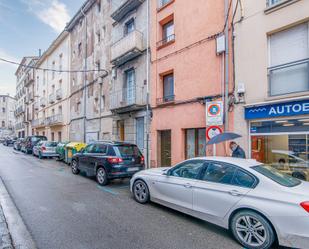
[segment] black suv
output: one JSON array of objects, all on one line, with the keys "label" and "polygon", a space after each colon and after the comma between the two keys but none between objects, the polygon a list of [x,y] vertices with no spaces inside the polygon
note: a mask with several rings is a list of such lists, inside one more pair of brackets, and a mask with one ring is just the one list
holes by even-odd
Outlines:
[{"label": "black suv", "polygon": [[45,136],[34,135],[32,136],[28,136],[21,144],[21,151],[27,154],[28,154],[32,153],[33,147],[40,141],[47,141],[47,137]]},{"label": "black suv", "polygon": [[119,178],[128,178],[133,176],[137,172],[144,169],[145,165],[144,162],[144,158],[142,154],[136,145],[128,143],[123,142],[101,141],[97,141],[99,142],[94,142],[88,145],[82,150],[78,153],[73,156],[71,164],[72,172],[73,174],[77,174],[81,171],[85,172],[89,176],[95,176],[97,181],[100,185],[104,185],[108,184],[109,180]]}]

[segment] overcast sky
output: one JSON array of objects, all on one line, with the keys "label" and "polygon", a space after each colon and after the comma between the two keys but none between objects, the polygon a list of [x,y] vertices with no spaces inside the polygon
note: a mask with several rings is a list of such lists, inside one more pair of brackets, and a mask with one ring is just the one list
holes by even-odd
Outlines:
[{"label": "overcast sky", "polygon": [[[40,47],[44,51],[63,29],[65,25],[80,7],[85,0],[0,0],[0,58],[8,59],[19,62],[23,56],[29,56],[38,55]],[[14,96],[16,83],[15,72],[17,67],[0,61],[0,94],[9,94]]]}]

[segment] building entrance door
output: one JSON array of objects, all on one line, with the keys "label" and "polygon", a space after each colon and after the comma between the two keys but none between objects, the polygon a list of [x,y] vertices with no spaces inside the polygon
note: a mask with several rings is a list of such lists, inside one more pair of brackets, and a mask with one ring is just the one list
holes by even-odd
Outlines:
[{"label": "building entrance door", "polygon": [[166,166],[171,166],[171,130],[160,131],[161,147],[161,166],[165,167]]}]

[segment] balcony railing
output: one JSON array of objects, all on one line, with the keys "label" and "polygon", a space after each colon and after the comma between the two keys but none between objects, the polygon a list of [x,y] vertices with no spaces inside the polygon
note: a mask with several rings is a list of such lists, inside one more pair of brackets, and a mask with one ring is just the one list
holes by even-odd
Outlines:
[{"label": "balcony railing", "polygon": [[309,58],[307,59],[301,60],[272,67],[268,68],[269,93],[270,96],[273,96],[293,93],[309,91]]},{"label": "balcony railing", "polygon": [[161,97],[163,98],[157,98],[156,103],[157,105],[161,105],[173,102],[175,101],[175,95],[167,95],[165,96]]},{"label": "balcony railing", "polygon": [[58,115],[54,115],[46,118],[46,124],[49,125],[55,125],[62,124],[63,122],[63,115],[61,114],[56,114]]},{"label": "balcony railing", "polygon": [[45,107],[46,105],[46,99],[47,98],[44,97],[40,98],[40,105],[41,107]]},{"label": "balcony railing", "polygon": [[118,41],[112,45],[111,50],[111,62],[115,65],[120,65],[134,58],[142,53],[144,49],[144,45],[143,34],[136,30],[131,32]]},{"label": "balcony railing", "polygon": [[[111,16],[116,22],[120,22],[127,14],[133,10],[138,8],[145,0],[127,0],[122,2],[124,3],[118,7],[117,8],[111,15]],[[117,6],[119,6],[118,4]]]},{"label": "balcony railing", "polygon": [[158,9],[159,9],[167,5],[174,0],[159,0],[158,3]]},{"label": "balcony railing", "polygon": [[175,40],[175,34],[168,36],[165,38],[158,42],[157,43],[157,48],[159,48],[170,43],[174,42]]},{"label": "balcony railing", "polygon": [[49,103],[51,104],[55,103],[55,93],[51,93],[49,96]]},{"label": "balcony railing", "polygon": [[18,115],[25,112],[25,110],[23,106],[18,106],[15,111],[15,115]]},{"label": "balcony railing", "polygon": [[57,89],[56,94],[56,98],[57,100],[61,100],[62,98],[62,89]]},{"label": "balcony railing", "polygon": [[132,86],[133,87],[126,88],[120,89],[122,90],[115,91],[111,93],[111,102],[110,106],[111,110],[117,111],[128,111],[143,108],[143,106],[147,104],[146,97],[146,88],[144,87]]},{"label": "balcony railing", "polygon": [[32,127],[38,127],[45,126],[46,122],[45,124],[45,118],[38,118],[40,119],[36,119],[32,120],[31,125],[32,123]]}]

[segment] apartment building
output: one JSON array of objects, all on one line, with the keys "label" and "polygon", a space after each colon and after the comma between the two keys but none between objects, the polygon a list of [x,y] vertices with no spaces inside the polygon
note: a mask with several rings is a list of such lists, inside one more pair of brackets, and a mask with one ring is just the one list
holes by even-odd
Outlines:
[{"label": "apartment building", "polygon": [[110,101],[110,55],[111,23],[110,13],[112,6],[112,2],[107,0],[87,0],[65,28],[70,32],[70,41],[71,51],[70,55],[71,63],[71,70],[76,72],[71,74],[70,87],[70,140],[91,142],[90,141],[101,139],[112,139],[112,120],[111,113],[109,109]]},{"label": "apartment building", "polygon": [[110,94],[110,109],[113,115],[113,139],[137,144],[144,155],[147,155],[147,122],[146,118],[147,92],[147,85],[148,83],[147,74],[149,63],[147,63],[147,30],[148,26],[147,13],[147,2],[143,0],[113,0],[111,17],[113,20],[111,43],[112,42],[111,48],[112,78],[111,76],[112,88]]},{"label": "apartment building", "polygon": [[34,131],[32,127],[32,121],[34,118],[34,105],[35,87],[34,89],[35,83],[35,78],[36,72],[34,68],[33,68],[38,60],[38,57],[33,57],[29,64],[30,67],[26,68],[25,71],[26,76],[24,81],[25,93],[25,132],[26,136],[33,135]]},{"label": "apartment building", "polygon": [[15,74],[17,78],[16,89],[16,95],[15,100],[16,98],[15,114],[16,122],[15,127],[16,135],[19,137],[24,137],[28,135],[29,127],[29,123],[27,119],[26,114],[27,91],[26,86],[28,87],[31,84],[34,73],[32,69],[27,66],[33,66],[37,57],[33,56],[29,56],[27,57],[23,57],[23,58]]},{"label": "apartment building", "polygon": [[68,31],[63,31],[37,61],[36,66],[37,67],[34,88],[35,95],[34,98],[35,100],[33,105],[34,117],[31,124],[32,124],[33,134],[38,135],[45,135],[50,141],[67,141],[69,138],[69,99],[70,91],[69,84],[71,76],[70,72],[68,72],[70,69],[70,39]]},{"label": "apartment building", "polygon": [[[242,0],[237,9],[234,27],[235,45],[235,68],[237,104],[235,108],[235,119],[239,120],[235,125],[235,131],[243,135],[241,143],[246,150],[249,156],[265,163],[280,164],[284,168],[286,164],[303,163],[309,160],[309,48],[309,1],[303,0],[268,0],[258,1]],[[234,1],[234,9],[237,5],[237,1]]]},{"label": "apartment building", "polygon": [[0,137],[3,137],[14,134],[15,128],[15,118],[14,114],[15,108],[15,99],[9,95],[0,95]]},{"label": "apartment building", "polygon": [[[225,54],[217,54],[217,38],[224,32],[226,10],[228,6],[224,1],[211,0],[207,1],[197,0],[192,4],[184,0],[152,0],[150,12],[151,16],[151,37],[150,41],[151,49],[151,104],[152,112],[151,135],[151,167],[173,165],[185,159],[198,156],[204,156],[208,154],[212,155],[212,151],[206,147],[206,113],[205,102],[215,100],[222,100],[226,89],[231,90],[231,84],[226,79],[230,79],[230,75],[225,76]],[[233,130],[232,112],[224,121],[230,125],[226,129]],[[218,148],[225,154],[224,147]]]}]

